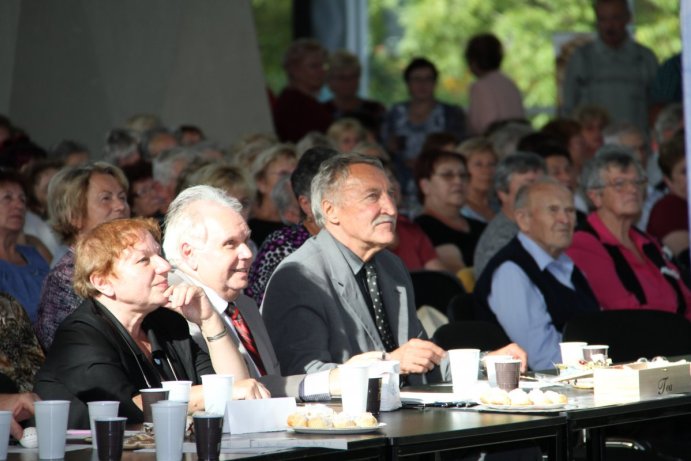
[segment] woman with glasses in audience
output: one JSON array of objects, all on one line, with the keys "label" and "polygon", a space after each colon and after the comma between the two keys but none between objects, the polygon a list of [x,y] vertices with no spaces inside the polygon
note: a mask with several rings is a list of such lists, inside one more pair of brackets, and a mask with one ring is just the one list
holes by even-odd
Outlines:
[{"label": "woman with glasses in audience", "polygon": [[675,266],[669,262],[653,238],[633,226],[641,212],[646,182],[642,168],[628,151],[619,146],[604,146],[586,166],[583,172],[581,184],[595,209],[588,217],[585,224],[574,234],[573,242],[567,253],[586,277],[603,309],[652,309],[678,313],[691,319],[691,292]]},{"label": "woman with glasses in audience", "polygon": [[414,220],[430,238],[436,248],[439,258],[449,271],[456,273],[465,267],[472,267],[475,247],[486,224],[471,218],[466,218],[460,213],[465,203],[469,176],[464,157],[458,153],[441,150],[431,150],[421,154],[416,161],[414,173],[418,188],[418,197],[423,204],[423,212]]},{"label": "woman with glasses in audience", "polygon": [[[192,381],[188,406],[190,412],[204,409],[201,375],[217,373],[231,374],[235,377],[234,398],[269,398],[269,392],[260,384],[248,378],[247,368],[221,317],[214,309],[201,288],[187,285],[169,285],[167,279],[171,266],[161,255],[159,226],[153,219],[136,218],[116,220],[102,224],[83,234],[76,245],[74,284],[75,292],[85,300],[59,327],[45,363],[37,375],[35,392],[44,399],[71,400],[69,428],[89,428],[88,402],[108,400],[120,401],[120,415],[127,417],[129,423],[143,423],[143,416],[140,389],[161,387],[162,381]],[[209,353],[200,349],[190,335],[188,321],[199,325]]]}]

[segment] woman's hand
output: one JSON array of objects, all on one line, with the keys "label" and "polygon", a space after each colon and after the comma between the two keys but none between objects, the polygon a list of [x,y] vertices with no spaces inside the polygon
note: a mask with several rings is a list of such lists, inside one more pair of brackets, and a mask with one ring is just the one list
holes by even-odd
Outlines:
[{"label": "woman's hand", "polygon": [[169,286],[165,293],[169,300],[164,306],[179,313],[189,321],[199,325],[217,315],[206,295],[201,288],[184,284]]}]

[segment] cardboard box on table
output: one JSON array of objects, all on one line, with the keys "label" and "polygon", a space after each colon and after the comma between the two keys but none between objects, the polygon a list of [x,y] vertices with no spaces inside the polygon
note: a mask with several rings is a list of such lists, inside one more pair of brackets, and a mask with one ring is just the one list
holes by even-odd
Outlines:
[{"label": "cardboard box on table", "polygon": [[691,391],[691,371],[690,364],[686,362],[668,363],[662,365],[656,362],[644,362],[616,366],[594,370],[594,396],[596,403],[612,403],[627,402],[673,394],[677,394]]}]

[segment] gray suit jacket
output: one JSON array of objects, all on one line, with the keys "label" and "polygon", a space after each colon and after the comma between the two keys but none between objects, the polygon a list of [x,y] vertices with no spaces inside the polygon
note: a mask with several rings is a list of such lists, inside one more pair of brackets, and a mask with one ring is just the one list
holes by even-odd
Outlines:
[{"label": "gray suit jacket", "polygon": [[[309,373],[335,367],[357,354],[384,349],[375,324],[357,281],[335,240],[328,231],[322,230],[317,236],[309,239],[297,250],[281,262],[269,281],[262,306],[262,315],[274,345],[282,369],[288,373]],[[380,251],[374,258],[384,305],[394,337],[400,345],[415,337],[426,337],[417,316],[410,276],[400,259],[388,251]]]},{"label": "gray suit jacket", "polygon": [[[259,311],[258,307],[253,299],[241,293],[235,301],[240,313],[247,324],[253,336],[259,353],[267,373],[265,376],[260,377],[250,356],[242,346],[230,320],[226,315],[222,315],[224,321],[231,332],[231,337],[240,350],[244,358],[251,377],[256,379],[264,384],[274,397],[290,396],[299,397],[299,386],[305,374],[282,377],[281,369],[270,338]],[[183,282],[192,285],[199,286],[205,290],[217,312],[222,313],[225,309],[227,303],[211,290],[192,277],[175,268],[169,275],[170,284]],[[195,341],[199,344],[202,349],[208,352],[208,348],[199,328],[196,324],[190,323],[190,333]]]}]

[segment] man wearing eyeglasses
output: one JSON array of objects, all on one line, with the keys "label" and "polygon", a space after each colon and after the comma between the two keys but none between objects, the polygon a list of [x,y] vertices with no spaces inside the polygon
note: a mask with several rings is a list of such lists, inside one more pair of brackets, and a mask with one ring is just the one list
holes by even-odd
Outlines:
[{"label": "man wearing eyeglasses", "polygon": [[583,275],[564,251],[571,244],[576,219],[573,195],[570,190],[552,178],[544,178],[522,188],[517,193],[514,213],[519,230],[518,234],[491,259],[476,286],[474,293],[477,316],[482,319],[497,322],[501,325],[510,339],[527,351],[529,367],[535,370],[547,369],[560,362],[559,344],[563,327],[572,316],[581,313],[598,311],[599,307],[594,295]]},{"label": "man wearing eyeglasses", "polygon": [[582,185],[596,210],[588,216],[586,225],[575,233],[573,244],[567,252],[586,277],[603,309],[652,309],[678,313],[691,319],[691,292],[676,266],[669,262],[654,239],[634,226],[641,213],[646,181],[642,168],[628,152],[617,146],[604,146],[584,169]]}]

